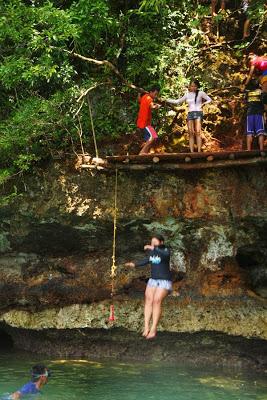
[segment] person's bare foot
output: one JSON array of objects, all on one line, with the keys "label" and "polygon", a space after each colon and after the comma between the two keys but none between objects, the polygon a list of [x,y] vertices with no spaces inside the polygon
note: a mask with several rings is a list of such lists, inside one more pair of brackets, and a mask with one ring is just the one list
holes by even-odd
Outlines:
[{"label": "person's bare foot", "polygon": [[151,340],[155,338],[156,338],[157,332],[158,331],[153,330],[152,329],[146,337],[146,339]]},{"label": "person's bare foot", "polygon": [[142,334],[143,337],[147,337],[150,331],[148,327],[147,329],[145,328]]}]

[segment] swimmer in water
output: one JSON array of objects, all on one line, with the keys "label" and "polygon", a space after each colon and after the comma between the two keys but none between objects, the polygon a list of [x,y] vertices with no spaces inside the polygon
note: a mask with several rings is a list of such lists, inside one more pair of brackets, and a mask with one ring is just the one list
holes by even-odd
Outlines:
[{"label": "swimmer in water", "polygon": [[51,375],[49,369],[47,368],[43,365],[36,365],[32,367],[31,372],[31,380],[15,392],[7,397],[2,398],[8,400],[17,400],[23,398],[24,396],[31,395],[36,395],[41,393],[41,390],[44,385],[47,384],[49,376]]}]

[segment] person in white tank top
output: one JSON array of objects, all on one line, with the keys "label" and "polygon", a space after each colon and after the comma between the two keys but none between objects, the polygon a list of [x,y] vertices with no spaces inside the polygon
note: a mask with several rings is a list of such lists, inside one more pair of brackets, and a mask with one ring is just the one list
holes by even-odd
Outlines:
[{"label": "person in white tank top", "polygon": [[192,80],[189,85],[188,92],[182,97],[176,100],[172,99],[168,99],[167,101],[169,104],[178,105],[184,103],[188,103],[188,116],[187,121],[189,137],[189,142],[190,152],[194,153],[194,146],[196,141],[198,152],[201,152],[202,145],[201,128],[202,121],[203,115],[202,107],[212,101],[210,97],[204,92],[200,90],[200,83],[196,80]]}]

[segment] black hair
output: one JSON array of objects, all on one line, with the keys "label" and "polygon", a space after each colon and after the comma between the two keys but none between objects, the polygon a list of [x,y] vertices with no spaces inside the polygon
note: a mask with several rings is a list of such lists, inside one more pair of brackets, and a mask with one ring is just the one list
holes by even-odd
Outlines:
[{"label": "black hair", "polygon": [[246,89],[250,91],[251,91],[255,90],[259,88],[259,84],[258,80],[254,79],[253,79],[246,85]]},{"label": "black hair", "polygon": [[144,91],[145,92],[139,92],[138,95],[138,100],[142,99],[142,97],[146,94],[148,93]]},{"label": "black hair", "polygon": [[190,85],[193,84],[195,84],[197,87],[197,89],[195,97],[195,103],[197,102],[197,98],[199,93],[200,83],[197,79],[193,79],[190,81]]},{"label": "black hair", "polygon": [[160,86],[158,85],[154,85],[150,88],[149,92],[156,92],[154,91],[160,92]]},{"label": "black hair", "polygon": [[34,365],[31,369],[31,374],[33,383],[34,382],[38,381],[40,377],[40,375],[44,375],[47,371],[49,377],[49,372],[45,365],[40,364],[36,364],[38,365]]},{"label": "black hair", "polygon": [[154,238],[158,240],[163,243],[165,242],[165,241],[164,237],[160,234],[155,234],[157,235],[153,235],[152,238]]}]

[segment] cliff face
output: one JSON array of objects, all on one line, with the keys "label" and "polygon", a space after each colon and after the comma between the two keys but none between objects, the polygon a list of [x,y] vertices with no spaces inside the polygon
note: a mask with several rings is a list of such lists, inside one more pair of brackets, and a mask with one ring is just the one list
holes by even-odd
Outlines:
[{"label": "cliff face", "polygon": [[[118,203],[117,259],[118,268],[115,303],[116,326],[137,332],[142,326],[142,295],[150,269],[127,270],[123,266],[125,261],[142,257],[142,249],[153,231],[163,233],[172,249],[172,262],[174,282],[174,293],[166,301],[161,329],[170,332],[191,332],[203,330],[212,330],[250,337],[267,338],[267,275],[266,271],[267,239],[267,188],[266,169],[262,167],[246,167],[235,169],[168,173],[156,172],[147,174],[135,172],[119,174]],[[57,163],[24,180],[24,192],[11,204],[0,209],[1,221],[0,248],[0,320],[14,327],[29,329],[106,328],[109,314],[111,253],[112,249],[114,175],[107,173],[99,173],[93,176],[85,172],[79,174]]]}]

